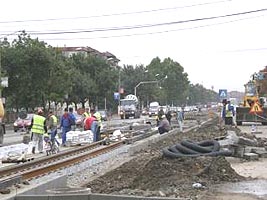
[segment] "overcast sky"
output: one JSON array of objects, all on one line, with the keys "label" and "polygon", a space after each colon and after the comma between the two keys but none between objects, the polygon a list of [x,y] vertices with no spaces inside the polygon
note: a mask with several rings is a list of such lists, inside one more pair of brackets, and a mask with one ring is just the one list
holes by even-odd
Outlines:
[{"label": "overcast sky", "polygon": [[135,66],[141,64],[148,65],[152,59],[158,56],[162,60],[168,57],[179,63],[189,75],[189,80],[194,84],[198,83],[209,89],[213,87],[216,92],[222,89],[243,91],[245,83],[250,79],[251,75],[267,66],[267,0],[144,0],[78,0],[74,1],[38,0],[2,0],[0,16],[0,38],[9,34],[8,38],[13,39],[16,31],[24,30],[34,38],[38,38],[53,46],[88,46],[102,52],[109,51],[121,60],[120,65],[127,64]]}]

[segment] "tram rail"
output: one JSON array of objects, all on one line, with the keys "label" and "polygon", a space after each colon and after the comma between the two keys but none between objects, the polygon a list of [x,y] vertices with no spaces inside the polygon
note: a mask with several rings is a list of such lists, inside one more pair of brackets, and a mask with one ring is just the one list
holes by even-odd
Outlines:
[{"label": "tram rail", "polygon": [[[87,144],[80,146],[76,146],[70,149],[54,154],[47,156],[40,157],[36,159],[23,163],[8,166],[0,169],[0,188],[8,187],[15,183],[19,183],[23,181],[31,180],[62,169],[81,163],[85,161],[109,152],[124,145],[131,143],[133,143],[128,141],[135,141],[140,140],[151,135],[151,128],[146,127],[135,131],[130,131],[128,135],[126,135],[126,139],[122,139],[118,141],[109,142],[102,146],[103,140],[89,144]],[[142,137],[139,136],[142,135]]]}]

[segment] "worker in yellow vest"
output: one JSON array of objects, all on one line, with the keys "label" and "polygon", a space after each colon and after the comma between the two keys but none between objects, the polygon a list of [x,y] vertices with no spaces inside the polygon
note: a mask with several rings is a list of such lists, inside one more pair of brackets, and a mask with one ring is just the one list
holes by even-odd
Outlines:
[{"label": "worker in yellow vest", "polygon": [[58,118],[57,118],[52,110],[51,111],[50,109],[49,114],[47,118],[47,128],[49,135],[50,133],[51,142],[54,144],[56,141],[58,146],[59,146],[59,143],[55,138],[57,134]]},{"label": "worker in yellow vest", "polygon": [[101,140],[101,135],[100,130],[103,129],[102,119],[101,115],[97,110],[93,115],[96,119],[98,123],[97,135],[96,133],[97,137],[97,141]]},{"label": "worker in yellow vest", "polygon": [[85,108],[85,112],[83,114],[84,118],[90,117],[91,115],[90,116],[90,112],[89,108]]},{"label": "worker in yellow vest", "polygon": [[233,118],[235,114],[234,108],[229,100],[228,102],[227,100],[227,103],[225,107],[225,125],[233,125]]},{"label": "worker in yellow vest", "polygon": [[46,132],[47,134],[46,119],[43,115],[43,110],[39,108],[37,111],[37,114],[34,114],[32,120],[31,127],[30,127],[32,135],[32,139],[33,143],[32,153],[35,154],[36,145],[37,147],[38,145],[38,149],[39,153],[43,153],[43,137]]}]

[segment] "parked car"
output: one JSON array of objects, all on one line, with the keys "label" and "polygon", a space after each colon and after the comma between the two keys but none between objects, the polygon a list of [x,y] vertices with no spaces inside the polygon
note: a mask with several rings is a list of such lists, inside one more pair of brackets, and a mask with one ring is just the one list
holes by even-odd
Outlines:
[{"label": "parked car", "polygon": [[103,121],[107,121],[107,117],[108,115],[106,110],[99,110],[97,111],[101,114],[101,118]]},{"label": "parked car", "polygon": [[14,132],[17,132],[19,130],[24,131],[28,131],[30,126],[31,126],[31,124],[32,118],[34,114],[27,114],[24,119],[24,116],[23,118],[19,117],[16,119],[13,125],[14,129]]}]

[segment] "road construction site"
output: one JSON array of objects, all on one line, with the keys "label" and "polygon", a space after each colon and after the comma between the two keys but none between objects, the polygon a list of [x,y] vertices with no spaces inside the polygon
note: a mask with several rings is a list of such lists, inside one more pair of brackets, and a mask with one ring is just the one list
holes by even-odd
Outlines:
[{"label": "road construction site", "polygon": [[[138,124],[139,130],[131,131],[131,136],[126,139],[106,144],[94,144],[89,151],[91,153],[100,149],[107,149],[96,155],[81,158],[80,152],[76,163],[70,163],[57,168],[51,168],[47,171],[39,165],[40,171],[32,174],[29,170],[28,176],[23,177],[23,172],[19,172],[24,164],[9,164],[9,168],[14,170],[13,174],[20,175],[9,188],[10,194],[0,194],[1,199],[16,199],[20,200],[29,199],[143,199],[246,199],[265,199],[267,191],[261,187],[266,183],[263,171],[265,160],[266,153],[265,149],[266,139],[265,126],[257,125],[255,131],[250,124],[239,127],[221,126],[218,115],[205,112],[201,112],[189,117],[185,122],[184,131],[180,132],[177,128],[177,124],[173,121],[172,125],[173,129],[167,134],[159,135],[152,125],[149,129],[144,120]],[[214,156],[207,156],[203,153],[193,156],[193,154],[177,156],[177,158],[170,158],[163,153],[163,149],[179,146],[189,141],[199,148],[196,144],[214,140],[220,142],[220,149],[215,148],[217,142],[212,142],[211,151]],[[57,163],[56,155],[47,156],[43,155],[40,159],[54,159],[50,166]],[[1,167],[0,172],[2,179],[5,171]],[[218,154],[218,152],[228,152],[232,154]],[[140,130],[140,124],[146,128]],[[67,154],[69,149],[61,153]],[[247,189],[253,184],[252,190]],[[130,129],[136,129],[132,125]],[[74,148],[86,148],[84,146]],[[258,177],[257,173],[263,175]]]}]

